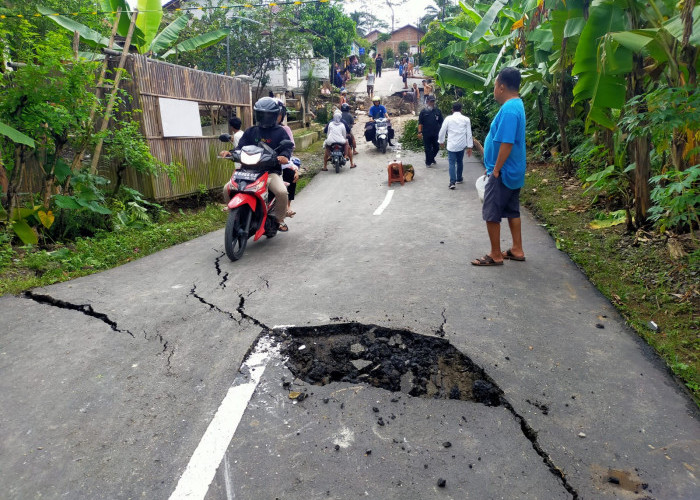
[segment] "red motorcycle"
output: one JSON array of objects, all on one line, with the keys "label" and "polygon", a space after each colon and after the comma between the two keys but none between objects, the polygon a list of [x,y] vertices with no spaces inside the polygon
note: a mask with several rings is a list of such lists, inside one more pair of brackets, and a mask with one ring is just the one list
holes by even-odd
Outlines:
[{"label": "red motorcycle", "polygon": [[[273,216],[269,215],[275,205],[275,199],[273,194],[268,192],[267,188],[269,175],[267,168],[277,165],[277,152],[285,149],[292,145],[291,141],[284,140],[280,144],[276,151],[262,142],[259,146],[245,146],[239,151],[234,151],[231,156],[226,158],[237,162],[240,166],[233,174],[229,191],[231,198],[228,204],[229,214],[225,228],[225,252],[231,261],[238,261],[243,255],[249,238],[254,235],[254,242],[264,235],[270,238],[274,237],[278,230],[278,222]],[[231,137],[224,133],[219,139],[223,142],[228,142]]]}]

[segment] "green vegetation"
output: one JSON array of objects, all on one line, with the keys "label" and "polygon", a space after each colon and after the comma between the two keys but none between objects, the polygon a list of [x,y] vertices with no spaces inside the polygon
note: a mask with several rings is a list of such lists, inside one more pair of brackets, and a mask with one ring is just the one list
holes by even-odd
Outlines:
[{"label": "green vegetation", "polygon": [[76,238],[74,242],[65,244],[48,246],[42,249],[30,246],[14,248],[10,245],[8,233],[0,233],[0,294],[16,294],[28,289],[64,281],[115,267],[136,259],[205,234],[223,227],[227,215],[218,204],[211,204],[201,211],[178,211],[164,218],[157,224],[124,225],[120,231],[101,231],[89,238]]},{"label": "green vegetation", "polygon": [[[595,286],[616,306],[632,328],[662,356],[672,370],[694,394],[696,400],[700,400],[700,320],[698,313],[700,302],[700,288],[697,277],[700,273],[700,246],[689,235],[670,237],[642,230],[628,232],[624,224],[595,230],[592,223],[615,217],[599,203],[591,204],[591,194],[586,194],[582,183],[574,177],[564,176],[554,165],[530,164],[522,194],[523,202],[547,228],[560,250],[567,252]],[[650,320],[658,325],[658,332],[649,324]]]}]

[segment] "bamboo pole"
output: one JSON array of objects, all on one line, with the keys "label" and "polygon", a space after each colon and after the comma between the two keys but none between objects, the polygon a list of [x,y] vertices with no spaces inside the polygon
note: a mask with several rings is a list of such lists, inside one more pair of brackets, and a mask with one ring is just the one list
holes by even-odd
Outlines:
[{"label": "bamboo pole", "polygon": [[[108,49],[112,49],[119,23],[121,11],[121,8],[118,8],[116,17],[112,29],[110,38],[108,44]],[[97,84],[95,88],[95,93],[99,92],[99,88],[103,85],[108,65],[108,58],[105,57]],[[81,162],[85,154],[87,147],[87,141],[78,153],[77,152],[72,163],[71,170],[77,169]],[[91,129],[93,127],[94,119],[97,109],[98,102],[96,98],[91,109],[87,126]],[[77,47],[75,53],[77,59]]]},{"label": "bamboo pole", "polygon": [[[119,88],[119,84],[129,50],[130,44],[135,26],[136,19],[138,15],[138,10],[135,10],[132,16],[130,25],[122,53],[116,73],[112,90],[100,130],[101,133],[106,130],[110,121],[111,115],[115,102],[117,93]],[[91,165],[91,173],[94,175],[97,171],[98,162],[101,154],[103,143],[103,138],[100,138],[96,146]]]}]

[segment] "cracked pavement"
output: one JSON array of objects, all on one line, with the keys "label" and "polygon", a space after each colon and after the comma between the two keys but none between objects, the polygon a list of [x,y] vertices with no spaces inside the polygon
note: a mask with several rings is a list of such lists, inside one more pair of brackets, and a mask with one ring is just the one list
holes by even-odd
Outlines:
[{"label": "cracked pavement", "polygon": [[[465,163],[465,183],[448,192],[446,159],[438,158],[438,168],[423,169],[420,154],[404,153],[404,162],[416,165],[416,181],[395,188],[393,200],[381,216],[371,215],[386,195],[386,157],[361,143],[357,169],[318,175],[296,199],[289,233],[250,243],[242,260],[231,264],[223,253],[223,230],[96,275],[0,299],[0,470],[5,498],[168,498],[257,337],[279,325],[310,326],[357,322],[442,337],[480,366],[501,389],[508,404],[494,409],[470,402],[413,398],[370,387],[339,383],[320,387],[294,382],[311,397],[294,404],[280,378],[291,377],[281,358],[269,363],[206,498],[310,498],[346,498],[367,493],[372,498],[698,498],[699,411],[657,358],[533,220],[524,213],[523,233],[527,262],[508,262],[500,268],[474,268],[468,260],[485,252],[487,239],[473,182],[482,173],[473,159]],[[379,426],[371,407],[378,407],[386,425]]]}]

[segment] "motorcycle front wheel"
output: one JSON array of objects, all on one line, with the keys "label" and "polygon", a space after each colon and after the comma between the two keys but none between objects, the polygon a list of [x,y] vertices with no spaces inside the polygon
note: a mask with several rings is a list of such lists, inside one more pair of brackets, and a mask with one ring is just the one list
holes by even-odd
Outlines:
[{"label": "motorcycle front wheel", "polygon": [[381,139],[380,144],[380,150],[382,154],[385,154],[387,149],[387,140],[385,139]]},{"label": "motorcycle front wheel", "polygon": [[250,219],[250,208],[246,206],[242,206],[230,211],[225,228],[225,252],[229,259],[234,262],[240,259],[243,255],[247,244]]}]

